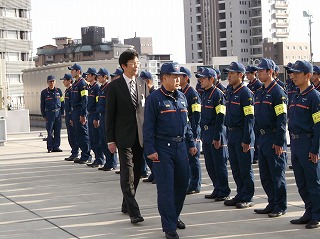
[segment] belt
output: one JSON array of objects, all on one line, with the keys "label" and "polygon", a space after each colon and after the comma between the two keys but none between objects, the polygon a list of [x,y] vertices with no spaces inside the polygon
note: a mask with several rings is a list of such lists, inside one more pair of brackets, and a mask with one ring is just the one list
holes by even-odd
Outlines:
[{"label": "belt", "polygon": [[276,132],[276,129],[260,129],[259,131],[261,135],[272,134]]},{"label": "belt", "polygon": [[180,136],[174,137],[165,136],[161,135],[155,135],[156,138],[161,139],[167,140],[175,142],[183,142],[184,138],[185,137]]},{"label": "belt", "polygon": [[297,139],[310,138],[314,135],[310,134],[306,134],[300,133],[302,134],[295,134],[291,133],[290,136],[290,138],[294,140],[295,139]]},{"label": "belt", "polygon": [[47,109],[44,111],[57,112],[61,110],[59,109],[49,110]]},{"label": "belt", "polygon": [[231,131],[239,130],[243,130],[243,127],[228,127],[228,130]]},{"label": "belt", "polygon": [[205,125],[203,126],[204,130],[208,130],[210,126],[213,126],[213,124],[207,124],[209,125]]}]

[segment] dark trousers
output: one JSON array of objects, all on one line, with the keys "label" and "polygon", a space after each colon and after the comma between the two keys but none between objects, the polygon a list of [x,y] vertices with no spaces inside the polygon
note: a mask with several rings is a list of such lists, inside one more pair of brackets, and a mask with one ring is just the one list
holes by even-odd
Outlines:
[{"label": "dark trousers", "polygon": [[88,125],[87,121],[84,125],[80,122],[80,117],[81,111],[80,107],[76,107],[74,108],[73,108],[71,116],[72,117],[73,125],[77,141],[79,146],[81,150],[81,156],[80,160],[85,161],[86,161],[91,158],[89,140]]},{"label": "dark trousers", "polygon": [[[286,211],[287,207],[287,195],[285,175],[286,161],[286,153],[284,153],[279,156],[275,154],[275,151],[272,147],[275,138],[275,134],[267,134],[265,135],[260,135],[259,138],[259,169],[261,182],[264,189],[268,197],[268,205],[267,207],[275,212]],[[284,150],[286,150],[286,146],[283,146]]]},{"label": "dark trousers", "polygon": [[253,155],[253,149],[250,149],[248,152],[244,153],[241,145],[243,137],[243,130],[236,130],[234,131],[229,131],[228,136],[228,142],[229,160],[234,180],[237,186],[237,194],[235,197],[236,200],[240,202],[248,202],[252,200],[254,193],[254,176],[252,167]]},{"label": "dark trousers", "polygon": [[88,126],[90,145],[90,149],[94,152],[95,156],[95,160],[97,160],[101,162],[102,165],[103,159],[103,158],[100,140],[100,135],[99,128],[95,128],[93,123],[95,115],[93,113],[89,113],[88,116]]},{"label": "dark trousers", "polygon": [[49,150],[58,149],[60,146],[61,140],[60,135],[61,137],[61,125],[62,127],[61,119],[61,115],[60,111],[54,112],[50,111],[46,111],[46,120],[47,140],[47,149]]},{"label": "dark trousers", "polygon": [[105,114],[102,114],[100,117],[100,128],[99,126],[100,134],[100,138],[101,148],[103,153],[105,157],[106,163],[106,167],[109,168],[117,168],[117,154],[112,154],[108,148],[108,146],[106,142],[106,133],[107,135],[105,124]]},{"label": "dark trousers", "polygon": [[178,219],[182,210],[189,182],[189,169],[186,145],[183,141],[179,143],[159,139],[155,139],[155,147],[158,154],[158,161],[153,161],[153,169],[157,186],[158,204],[158,208],[161,218],[163,231],[168,232],[176,231]]},{"label": "dark trousers", "polygon": [[229,196],[231,190],[230,189],[228,183],[227,159],[228,157],[227,146],[220,147],[219,149],[214,148],[214,147],[211,140],[210,142],[203,142],[203,150],[205,161],[206,168],[209,176],[213,184],[215,193],[217,193],[218,197],[224,197]]},{"label": "dark trousers", "polygon": [[188,191],[199,190],[200,192],[201,186],[201,167],[199,157],[200,159],[200,141],[197,141],[196,143],[197,153],[194,155],[193,156],[188,152],[189,163],[190,175],[189,186]]},{"label": "dark trousers", "polygon": [[320,221],[320,160],[316,164],[308,159],[309,155],[309,151],[312,145],[312,138],[301,137],[298,139],[291,139],[291,160],[294,172],[294,174],[299,193],[305,205],[305,216],[310,219]]},{"label": "dark trousers", "polygon": [[72,112],[66,112],[65,119],[66,126],[68,137],[68,141],[71,148],[71,156],[74,157],[78,157],[79,151],[79,147],[76,138],[74,130],[74,127],[70,125],[71,113]]},{"label": "dark trousers", "polygon": [[143,149],[139,143],[138,134],[134,143],[134,145],[130,148],[118,148],[119,153],[120,165],[120,183],[123,196],[122,210],[127,210],[130,217],[136,216],[140,215],[140,211],[139,206],[135,198],[136,191],[138,186],[141,174],[141,165],[143,154]]}]

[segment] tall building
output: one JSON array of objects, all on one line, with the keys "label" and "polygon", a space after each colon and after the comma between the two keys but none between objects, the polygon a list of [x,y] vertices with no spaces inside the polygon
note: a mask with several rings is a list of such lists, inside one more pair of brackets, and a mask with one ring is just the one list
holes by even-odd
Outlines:
[{"label": "tall building", "polygon": [[[202,62],[207,65],[213,64],[212,57],[231,56],[238,56],[240,62],[247,64],[251,61],[263,57],[263,43],[266,38],[268,42],[279,42],[286,41],[289,37],[288,0],[245,0],[241,1],[229,0],[200,0],[196,1],[190,0],[186,0],[184,4],[185,17],[186,49],[186,62]],[[190,53],[195,47],[195,42],[191,36],[195,34],[192,30],[195,23],[199,31],[197,33],[197,46],[196,51],[201,53],[202,59],[190,57]],[[196,21],[194,24],[194,17]]]},{"label": "tall building", "polygon": [[[20,108],[24,106],[23,93],[22,70],[34,66],[34,62],[31,60],[32,56],[32,43],[31,39],[32,23],[30,18],[31,0],[20,0],[18,1],[0,1],[0,57],[4,62],[3,66],[0,70],[2,75],[0,83],[0,95],[5,99],[6,103],[5,108],[9,105],[13,108]],[[4,104],[0,102],[0,107]]]},{"label": "tall building", "polygon": [[136,36],[133,38],[124,39],[124,44],[131,45],[133,45],[135,50],[140,54],[153,54],[153,48],[152,41],[152,37],[136,37]]}]

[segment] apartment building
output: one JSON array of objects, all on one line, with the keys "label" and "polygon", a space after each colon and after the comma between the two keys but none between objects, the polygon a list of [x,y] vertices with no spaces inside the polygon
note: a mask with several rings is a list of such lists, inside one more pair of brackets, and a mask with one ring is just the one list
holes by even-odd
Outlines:
[{"label": "apartment building", "polygon": [[0,101],[5,100],[0,103],[0,110],[2,107],[21,108],[24,106],[23,93],[22,70],[34,66],[34,62],[31,60],[32,54],[32,42],[31,38],[32,22],[30,18],[31,0],[14,0],[10,1],[0,1],[0,59],[3,63],[1,68],[0,93]]}]

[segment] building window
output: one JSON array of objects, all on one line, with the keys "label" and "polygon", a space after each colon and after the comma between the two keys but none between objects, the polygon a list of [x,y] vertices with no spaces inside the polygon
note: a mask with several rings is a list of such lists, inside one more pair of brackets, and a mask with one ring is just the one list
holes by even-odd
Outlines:
[{"label": "building window", "polygon": [[93,56],[93,52],[91,51],[85,51],[87,52],[83,52],[83,56]]},{"label": "building window", "polygon": [[15,52],[8,52],[7,55],[7,59],[5,60],[10,61],[19,61],[19,53]]},{"label": "building window", "polygon": [[20,74],[7,74],[7,81],[12,84],[14,84],[21,83],[21,79]]},{"label": "building window", "polygon": [[6,9],[6,12],[5,16],[8,17],[16,17],[16,10],[14,9]]},{"label": "building window", "polygon": [[18,36],[17,31],[13,31],[9,30],[7,32],[7,39],[18,39]]}]

